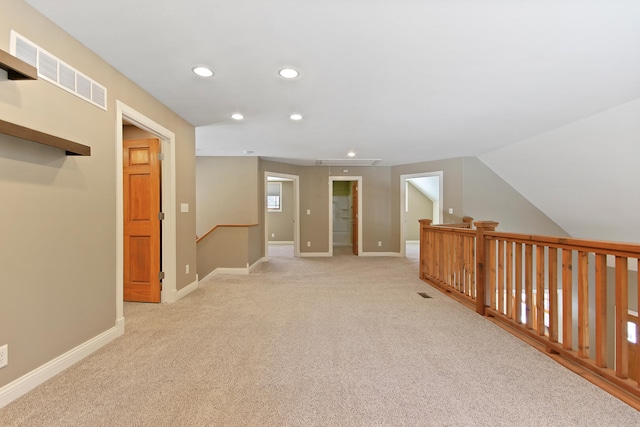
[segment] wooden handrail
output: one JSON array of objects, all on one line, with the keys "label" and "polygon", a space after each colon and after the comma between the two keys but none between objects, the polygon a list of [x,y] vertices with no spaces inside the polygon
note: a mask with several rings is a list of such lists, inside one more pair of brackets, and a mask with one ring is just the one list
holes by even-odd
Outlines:
[{"label": "wooden handrail", "polygon": [[200,242],[202,240],[217,229],[217,228],[226,227],[252,227],[260,225],[258,224],[218,224],[212,228],[200,237],[196,236],[196,243]]},{"label": "wooden handrail", "polygon": [[[490,221],[474,222],[476,230],[462,229],[445,225],[440,226],[432,225],[430,220],[420,220],[420,278],[438,288],[536,347],[547,352],[558,361],[636,408],[640,410],[640,380],[638,370],[640,363],[640,344],[635,344],[633,357],[627,339],[627,325],[629,321],[637,323],[637,318],[629,315],[629,277],[640,259],[640,244],[500,232],[495,230],[498,224]],[[608,301],[608,290],[615,294]],[[633,302],[640,307],[640,293],[637,301]],[[640,274],[637,285],[640,289]],[[616,274],[607,274],[609,270]]]}]

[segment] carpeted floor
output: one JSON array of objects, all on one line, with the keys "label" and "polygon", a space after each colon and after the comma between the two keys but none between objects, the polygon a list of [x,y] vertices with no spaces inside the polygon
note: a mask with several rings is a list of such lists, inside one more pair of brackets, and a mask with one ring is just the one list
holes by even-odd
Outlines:
[{"label": "carpeted floor", "polygon": [[[0,410],[0,426],[517,426],[640,426],[640,413],[559,365],[541,353],[417,279],[417,264],[414,258],[343,256],[328,258],[273,257],[249,276],[212,276],[191,294],[173,305],[125,304],[126,334],[78,364]],[[423,299],[417,292],[425,292],[433,298]]]}]

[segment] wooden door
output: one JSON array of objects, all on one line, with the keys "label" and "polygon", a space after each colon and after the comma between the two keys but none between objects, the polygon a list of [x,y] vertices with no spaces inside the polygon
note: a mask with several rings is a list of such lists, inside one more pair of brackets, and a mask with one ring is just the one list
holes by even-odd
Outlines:
[{"label": "wooden door", "polygon": [[159,139],[143,139],[139,140],[125,140],[123,152],[124,220],[124,300],[140,302],[160,302],[161,287],[159,274],[161,270],[160,257],[161,233],[159,214],[160,210],[160,163],[158,159],[159,147]]},{"label": "wooden door", "polygon": [[353,182],[352,187],[352,248],[355,255],[359,255],[359,250],[358,243],[359,239],[358,232],[358,219],[359,215],[358,196],[358,182]]}]

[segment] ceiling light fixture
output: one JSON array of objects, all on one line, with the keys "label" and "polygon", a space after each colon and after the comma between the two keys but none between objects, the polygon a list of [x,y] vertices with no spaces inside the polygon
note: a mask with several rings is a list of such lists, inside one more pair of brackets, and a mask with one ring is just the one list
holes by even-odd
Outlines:
[{"label": "ceiling light fixture", "polygon": [[300,114],[295,113],[290,115],[290,119],[296,121],[302,120],[303,116]]},{"label": "ceiling light fixture", "polygon": [[279,75],[284,78],[291,79],[298,77],[299,73],[297,70],[290,68],[284,68],[279,71]]},{"label": "ceiling light fixture", "polygon": [[347,156],[351,157],[355,157],[356,153],[352,151],[351,151],[347,153]]},{"label": "ceiling light fixture", "polygon": [[239,113],[234,113],[229,116],[235,120],[242,120],[246,117],[243,114]]},{"label": "ceiling light fixture", "polygon": [[197,75],[201,77],[210,77],[214,75],[214,72],[210,69],[206,67],[202,66],[197,66],[192,69],[193,72]]}]

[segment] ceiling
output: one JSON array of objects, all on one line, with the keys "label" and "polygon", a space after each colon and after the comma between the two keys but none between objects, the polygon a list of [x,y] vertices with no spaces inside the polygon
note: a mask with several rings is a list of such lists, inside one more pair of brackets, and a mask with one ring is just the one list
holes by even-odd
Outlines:
[{"label": "ceiling", "polygon": [[[347,160],[347,151],[354,151],[356,160],[379,159],[378,165],[395,165],[462,156],[477,156],[548,131],[640,97],[640,2],[636,0],[386,0],[311,1],[297,0],[184,0],[171,2],[154,0],[26,0],[30,4],[196,127],[196,155],[230,156],[254,155],[300,165],[315,164],[317,160]],[[209,66],[216,75],[200,79],[190,71],[197,65]],[[277,72],[284,67],[294,67],[301,75],[285,81]],[[240,111],[246,118],[237,122],[229,116]],[[302,121],[289,120],[291,113],[303,114]]]}]

